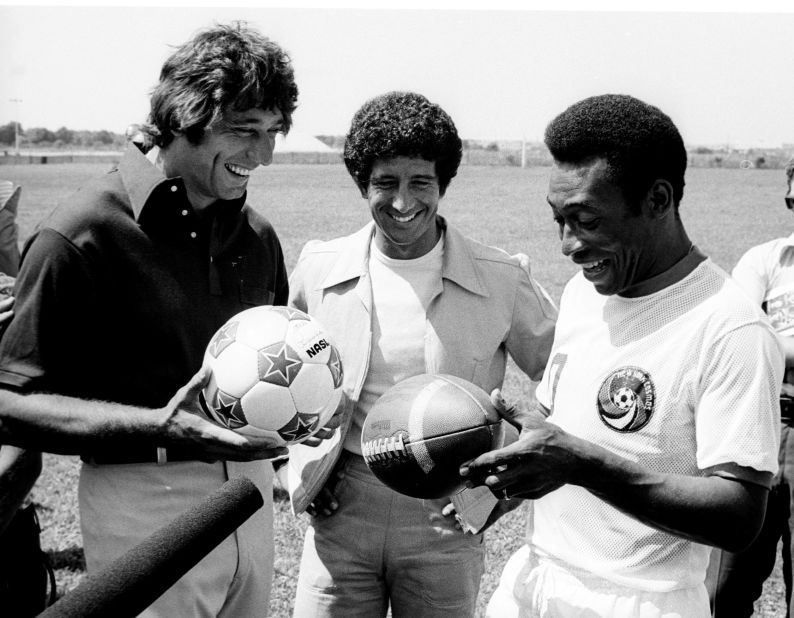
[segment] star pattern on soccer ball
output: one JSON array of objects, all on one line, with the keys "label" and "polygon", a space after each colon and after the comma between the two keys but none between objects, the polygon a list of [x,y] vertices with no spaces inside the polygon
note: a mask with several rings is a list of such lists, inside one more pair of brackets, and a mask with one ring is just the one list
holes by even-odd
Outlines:
[{"label": "star pattern on soccer ball", "polygon": [[319,421],[319,416],[312,414],[307,414],[297,413],[293,419],[278,431],[279,435],[286,441],[290,442],[299,440],[310,435]]},{"label": "star pattern on soccer ball", "polygon": [[236,400],[229,414],[228,419],[228,426],[232,429],[236,429],[248,425],[247,419],[244,414],[239,400]]},{"label": "star pattern on soccer ball", "polygon": [[218,390],[213,404],[214,415],[218,421],[226,427],[232,427],[232,411],[237,400],[237,399],[227,394],[222,391]]},{"label": "star pattern on soccer ball", "polygon": [[276,346],[270,346],[259,351],[259,366],[260,380],[271,383],[287,387],[290,385],[300,370],[302,362],[297,354],[287,345],[283,343]]},{"label": "star pattern on soccer ball", "polygon": [[236,333],[239,322],[235,321],[227,323],[215,334],[208,347],[209,354],[214,358],[217,358],[220,353],[228,346],[235,341]]},{"label": "star pattern on soccer ball", "polygon": [[327,364],[330,372],[331,372],[334,388],[339,388],[342,382],[343,370],[340,356],[335,348],[331,346],[330,351],[330,357]]}]

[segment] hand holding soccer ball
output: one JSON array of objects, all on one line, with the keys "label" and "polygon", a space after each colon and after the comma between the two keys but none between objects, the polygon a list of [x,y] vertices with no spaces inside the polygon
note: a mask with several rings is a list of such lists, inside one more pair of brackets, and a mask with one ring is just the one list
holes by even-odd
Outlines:
[{"label": "hand holding soccer ball", "polygon": [[208,416],[221,425],[245,434],[272,438],[276,444],[299,443],[316,434],[332,417],[340,400],[343,371],[338,351],[319,322],[299,310],[278,306],[261,306],[246,310],[234,316],[215,333],[207,348],[204,364],[211,369],[210,381],[198,397],[203,409]]},{"label": "hand holding soccer ball", "polygon": [[199,407],[199,394],[209,380],[210,370],[205,365],[182,387],[175,394],[162,409],[155,410],[153,420],[158,436],[166,449],[175,446],[181,449],[193,449],[197,461],[214,462],[219,460],[240,461],[247,461],[278,458],[287,455],[287,449],[281,444],[267,437],[239,434],[206,418],[206,413]]}]

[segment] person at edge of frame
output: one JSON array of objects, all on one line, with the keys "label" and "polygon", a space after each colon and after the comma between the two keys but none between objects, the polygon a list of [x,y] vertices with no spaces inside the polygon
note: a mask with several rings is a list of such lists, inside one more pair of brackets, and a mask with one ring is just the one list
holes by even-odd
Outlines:
[{"label": "person at edge of frame", "polygon": [[[202,364],[205,348],[218,328],[237,312],[256,305],[287,303],[288,283],[280,241],[269,222],[246,203],[248,179],[255,168],[271,163],[276,134],[289,131],[298,93],[291,62],[284,49],[241,21],[200,30],[167,58],[152,93],[149,121],[141,127],[145,147],[132,140],[117,167],[67,199],[43,223],[25,247],[15,291],[15,313],[0,343],[0,442],[57,453],[82,455],[78,492],[81,528],[88,573],[101,572],[114,560],[234,477],[246,476],[256,484],[266,504],[144,611],[144,617],[206,616],[243,617],[267,614],[273,570],[272,459],[287,453],[272,440],[235,432],[205,420],[197,397],[210,376]],[[311,440],[315,444],[332,435],[336,417]]]},{"label": "person at edge of frame", "polygon": [[[794,616],[792,601],[792,529],[792,506],[794,499],[792,462],[789,455],[794,454],[794,379],[794,321],[791,316],[791,308],[794,303],[794,237],[781,237],[751,248],[739,259],[732,272],[733,278],[768,316],[784,347],[786,359],[786,370],[780,393],[781,423],[781,441],[778,455],[779,469],[774,479],[767,504],[763,527],[754,542],[741,552],[715,552],[712,559],[718,562],[716,584],[713,593],[714,616],[718,618],[737,618],[751,616],[754,610],[754,602],[761,596],[764,582],[774,569],[778,543],[782,541],[781,552],[787,616]],[[790,159],[786,165],[787,191],[784,199],[788,210],[794,209],[794,190],[791,183],[794,178],[794,159]]]},{"label": "person at edge of frame", "polygon": [[[0,447],[0,552],[7,556],[14,555],[14,560],[5,560],[0,567],[0,606],[22,618],[37,615],[55,598],[56,593],[51,576],[53,572],[46,555],[41,551],[39,537],[40,530],[36,509],[29,495],[42,470],[42,458],[40,452],[3,443]],[[0,335],[13,315],[13,289],[20,259],[17,217],[22,188],[9,180],[0,180],[0,299]]]}]

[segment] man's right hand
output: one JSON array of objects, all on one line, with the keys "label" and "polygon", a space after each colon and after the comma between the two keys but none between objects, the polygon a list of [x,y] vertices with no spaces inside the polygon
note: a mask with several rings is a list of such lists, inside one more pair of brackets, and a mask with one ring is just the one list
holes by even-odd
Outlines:
[{"label": "man's right hand", "polygon": [[198,402],[198,395],[209,379],[210,373],[208,368],[202,367],[187,384],[178,390],[169,402],[160,412],[164,415],[164,433],[167,438],[166,446],[170,445],[182,448],[195,448],[198,459],[205,461],[229,460],[234,461],[246,461],[277,458],[287,454],[286,447],[277,445],[272,439],[233,431],[206,419]]}]

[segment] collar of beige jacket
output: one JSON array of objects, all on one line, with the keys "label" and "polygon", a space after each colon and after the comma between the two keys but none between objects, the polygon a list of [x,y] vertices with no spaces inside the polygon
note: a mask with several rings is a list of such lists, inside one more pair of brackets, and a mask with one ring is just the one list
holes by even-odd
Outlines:
[{"label": "collar of beige jacket", "polygon": [[[438,217],[445,234],[442,268],[442,277],[477,295],[489,296],[488,289],[483,283],[473,255],[465,238],[453,227],[448,227],[443,217]],[[370,222],[365,227],[348,237],[344,250],[338,253],[330,270],[321,284],[321,289],[326,289],[347,281],[361,277],[366,274],[371,239],[375,232],[374,222]]]}]

